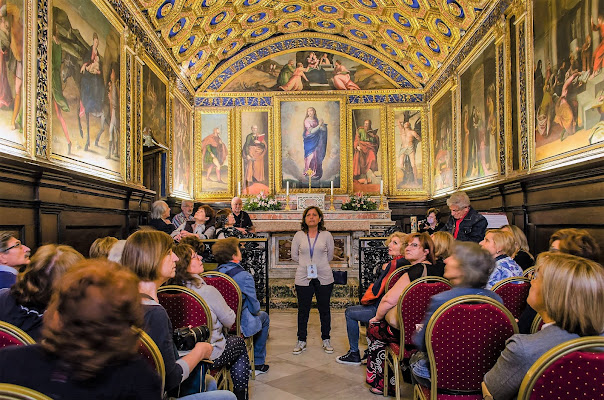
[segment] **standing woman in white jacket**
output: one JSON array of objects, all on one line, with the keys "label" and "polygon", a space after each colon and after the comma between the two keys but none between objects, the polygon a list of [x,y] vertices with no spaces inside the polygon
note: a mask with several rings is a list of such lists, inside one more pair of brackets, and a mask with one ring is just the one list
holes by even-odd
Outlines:
[{"label": "standing woman in white jacket", "polygon": [[323,213],[317,206],[310,206],[304,210],[301,226],[302,230],[297,232],[292,240],[291,253],[292,260],[299,263],[295,277],[295,285],[298,303],[298,341],[293,351],[296,356],[306,349],[308,319],[313,295],[317,297],[317,305],[320,315],[322,346],[325,352],[331,354],[334,350],[330,342],[331,319],[330,306],[330,300],[334,282],[332,270],[329,262],[333,259],[334,249],[334,241],[331,233],[325,230]]}]

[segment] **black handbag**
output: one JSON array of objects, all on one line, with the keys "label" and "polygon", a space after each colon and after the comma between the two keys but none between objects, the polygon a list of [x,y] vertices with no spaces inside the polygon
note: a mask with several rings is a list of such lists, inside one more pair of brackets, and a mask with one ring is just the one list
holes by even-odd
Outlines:
[{"label": "black handbag", "polygon": [[347,285],[347,273],[348,271],[337,270],[333,270],[333,272],[334,284],[343,285]]}]

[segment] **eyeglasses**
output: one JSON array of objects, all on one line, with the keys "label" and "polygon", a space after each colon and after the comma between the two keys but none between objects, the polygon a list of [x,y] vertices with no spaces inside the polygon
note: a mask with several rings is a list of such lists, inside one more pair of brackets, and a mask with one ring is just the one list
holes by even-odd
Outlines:
[{"label": "eyeglasses", "polygon": [[23,245],[22,244],[20,241],[16,241],[18,242],[12,246],[9,247],[2,251],[3,252],[7,252],[12,249],[15,248],[19,248]]}]

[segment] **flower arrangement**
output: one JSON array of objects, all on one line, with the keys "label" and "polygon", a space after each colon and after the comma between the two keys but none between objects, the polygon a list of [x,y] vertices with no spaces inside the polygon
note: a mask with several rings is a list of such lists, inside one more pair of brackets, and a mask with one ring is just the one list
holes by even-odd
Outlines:
[{"label": "flower arrangement", "polygon": [[371,200],[368,195],[359,192],[354,195],[350,196],[347,202],[342,203],[341,209],[344,210],[367,211],[372,211],[377,209],[377,203]]},{"label": "flower arrangement", "polygon": [[279,210],[282,204],[280,201],[276,200],[274,196],[268,196],[262,192],[257,195],[257,196],[246,199],[243,209],[247,211],[264,211]]}]

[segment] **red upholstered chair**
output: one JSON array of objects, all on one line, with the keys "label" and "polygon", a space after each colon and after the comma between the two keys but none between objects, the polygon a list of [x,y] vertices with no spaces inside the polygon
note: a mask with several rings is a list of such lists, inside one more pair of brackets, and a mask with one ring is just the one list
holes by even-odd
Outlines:
[{"label": "red upholstered chair", "polygon": [[[403,359],[408,359],[416,351],[412,347],[412,336],[416,329],[416,324],[420,324],[424,317],[430,301],[431,297],[437,294],[450,289],[451,285],[449,281],[443,278],[434,276],[427,276],[415,280],[403,291],[397,305],[397,317],[400,329],[400,339],[399,343],[390,343],[386,351],[386,367],[384,371],[384,382],[388,382],[388,371],[390,367],[394,372],[396,392],[396,399],[400,400],[400,388],[402,384],[401,377],[401,363]],[[388,392],[384,389],[385,397]]]},{"label": "red upholstered chair", "polygon": [[598,336],[592,336],[571,340],[554,347],[539,358],[528,371],[521,384],[518,395],[518,400],[542,400],[554,398],[560,400],[591,399],[602,399],[604,395],[604,337]]},{"label": "red upholstered chair", "polygon": [[537,314],[533,320],[531,327],[530,333],[532,334],[537,332],[541,330],[541,329],[544,324],[543,320],[541,316],[542,315]]},{"label": "red upholstered chair", "polygon": [[165,380],[165,365],[160,351],[157,346],[154,342],[149,335],[142,330],[136,329],[139,334],[139,341],[138,352],[159,375],[161,379],[161,382],[162,394],[164,390]]},{"label": "red upholstered chair", "polygon": [[41,393],[31,389],[24,387],[12,384],[0,383],[0,399],[5,400],[52,400],[51,398]]},{"label": "red upholstered chair", "polygon": [[488,297],[472,295],[454,298],[438,308],[430,319],[426,328],[426,343],[431,375],[431,388],[426,388],[420,385],[415,385],[415,399],[482,400],[481,383],[485,374],[493,367],[504,348],[506,340],[519,330],[512,314],[497,301]]},{"label": "red upholstered chair", "polygon": [[0,348],[17,345],[26,345],[35,344],[35,341],[25,332],[19,328],[11,324],[1,321],[0,322]]},{"label": "red upholstered chair", "polygon": [[527,300],[530,288],[530,280],[525,277],[512,277],[504,279],[493,286],[491,290],[498,294],[502,299],[504,304],[516,319],[519,319],[527,304]]},{"label": "red upholstered chair", "polygon": [[403,266],[398,268],[394,271],[392,273],[388,278],[386,283],[385,290],[386,292],[392,288],[396,283],[404,274],[409,269],[410,265],[406,265],[408,266]]},{"label": "red upholstered chair", "polygon": [[536,267],[529,267],[523,272],[523,276],[527,278],[531,279],[532,275],[534,274],[535,268]]}]

